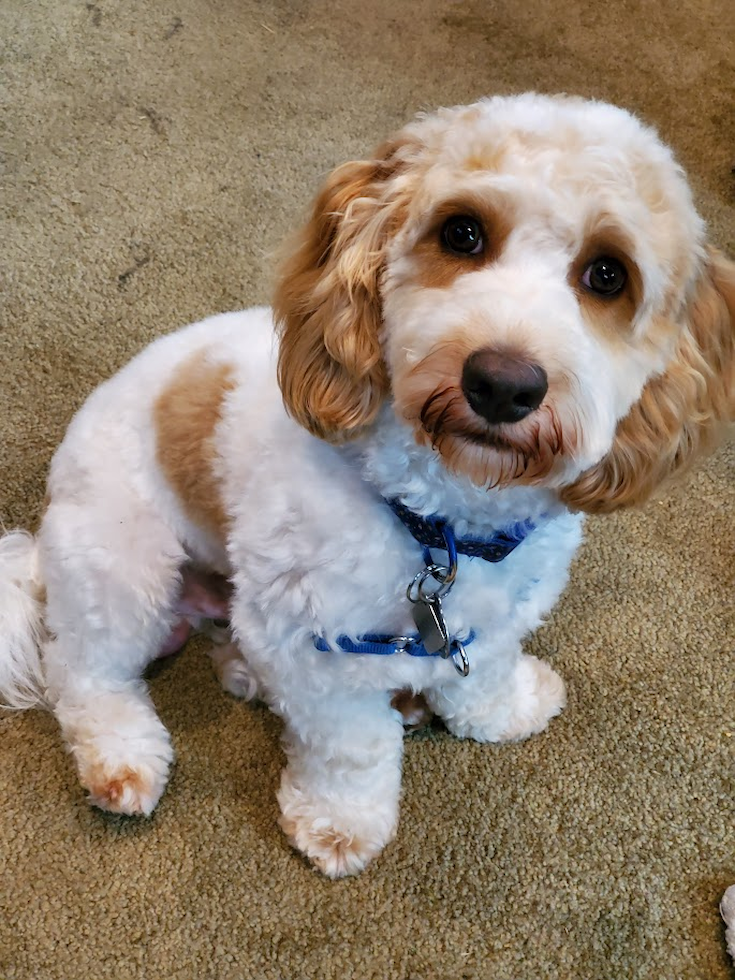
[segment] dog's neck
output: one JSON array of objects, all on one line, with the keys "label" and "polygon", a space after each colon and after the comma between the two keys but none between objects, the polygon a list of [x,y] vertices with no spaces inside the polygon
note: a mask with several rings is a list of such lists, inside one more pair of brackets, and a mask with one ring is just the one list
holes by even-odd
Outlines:
[{"label": "dog's neck", "polygon": [[497,529],[517,521],[529,519],[535,522],[543,516],[550,517],[565,511],[554,492],[548,488],[519,486],[500,489],[485,489],[474,484],[467,478],[447,471],[438,452],[416,443],[410,426],[398,419],[389,405],[382,410],[377,423],[341,449],[361,469],[363,477],[385,498],[397,497],[411,510],[423,516],[442,515],[460,531]]}]

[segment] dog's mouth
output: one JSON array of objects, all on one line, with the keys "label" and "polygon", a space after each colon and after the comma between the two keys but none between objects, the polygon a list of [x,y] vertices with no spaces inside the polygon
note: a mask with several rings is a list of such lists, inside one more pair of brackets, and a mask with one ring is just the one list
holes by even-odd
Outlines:
[{"label": "dog's mouth", "polygon": [[412,413],[407,405],[406,418],[413,421],[418,442],[432,445],[450,469],[467,473],[474,482],[490,486],[503,486],[512,483],[540,483],[558,471],[561,461],[573,448],[550,398],[546,400],[536,409],[519,422],[493,424],[484,420],[473,411],[459,385],[441,385],[434,389]]}]

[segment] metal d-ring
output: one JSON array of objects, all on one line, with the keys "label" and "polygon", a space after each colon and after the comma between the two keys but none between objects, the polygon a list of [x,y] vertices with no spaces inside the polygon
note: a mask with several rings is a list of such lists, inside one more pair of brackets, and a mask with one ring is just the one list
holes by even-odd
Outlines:
[{"label": "metal d-ring", "polygon": [[[436,599],[440,599],[447,595],[453,586],[456,575],[456,569],[432,563],[417,573],[407,588],[406,594],[409,601],[415,603],[420,601],[429,602]],[[429,578],[434,578],[439,583],[439,588],[430,591],[424,587]]]},{"label": "metal d-ring", "polygon": [[[441,530],[449,561],[448,565],[443,565],[432,561],[430,550],[425,547],[424,552],[426,564],[424,568],[418,572],[407,588],[407,597],[411,603],[421,602],[429,602],[442,598],[448,594],[456,579],[458,568],[457,550],[454,535],[449,525],[442,525]],[[429,578],[433,578],[439,583],[439,587],[431,591],[425,586]]]},{"label": "metal d-ring", "polygon": [[452,644],[453,650],[451,658],[455,668],[461,676],[466,677],[470,671],[470,662],[464,646],[460,640],[455,639]]}]

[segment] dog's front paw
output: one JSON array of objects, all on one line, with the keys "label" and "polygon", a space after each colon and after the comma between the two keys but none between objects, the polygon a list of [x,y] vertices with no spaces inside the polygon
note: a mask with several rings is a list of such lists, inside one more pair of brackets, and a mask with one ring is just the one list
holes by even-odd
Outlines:
[{"label": "dog's front paw", "polygon": [[476,693],[472,687],[453,688],[451,697],[432,695],[433,708],[442,716],[451,732],[461,738],[469,738],[479,742],[519,741],[541,732],[546,728],[550,720],[562,711],[566,703],[566,692],[563,680],[547,663],[532,656],[521,655],[509,680],[489,694],[483,691]]},{"label": "dog's front paw", "polygon": [[149,706],[142,702],[101,697],[97,713],[92,713],[88,705],[83,714],[76,713],[74,726],[63,726],[68,746],[76,764],[80,781],[91,804],[109,812],[130,815],[149,815],[157,804],[165,788],[174,754],[168,732]]},{"label": "dog's front paw", "polygon": [[287,770],[284,774],[278,798],[282,813],[280,824],[292,845],[306,856],[318,870],[333,879],[359,874],[395,836],[397,822],[397,808],[377,799],[367,805],[341,799],[311,797],[295,785]]},{"label": "dog's front paw", "polygon": [[566,689],[563,679],[544,661],[529,655],[523,655],[518,664],[514,677],[515,684],[509,703],[510,711],[498,741],[519,741],[541,732],[546,728],[550,720],[561,712],[566,705]]},{"label": "dog's front paw", "polygon": [[82,786],[88,791],[88,799],[91,804],[109,812],[127,815],[150,815],[158,802],[166,785],[171,754],[168,759],[159,755],[133,764],[117,763],[101,756],[79,765],[79,775]]}]

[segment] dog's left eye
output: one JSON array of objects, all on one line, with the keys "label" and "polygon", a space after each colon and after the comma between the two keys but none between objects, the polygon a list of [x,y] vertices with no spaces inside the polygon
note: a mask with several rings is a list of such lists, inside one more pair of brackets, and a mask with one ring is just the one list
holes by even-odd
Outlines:
[{"label": "dog's left eye", "polygon": [[477,220],[469,216],[462,215],[449,217],[442,227],[441,238],[447,249],[456,254],[467,255],[476,255],[482,253],[484,247],[484,243],[481,225]]},{"label": "dog's left eye", "polygon": [[616,259],[608,256],[601,256],[590,263],[586,268],[581,278],[581,283],[589,290],[602,296],[611,297],[621,292],[627,282],[627,272],[623,263]]}]

